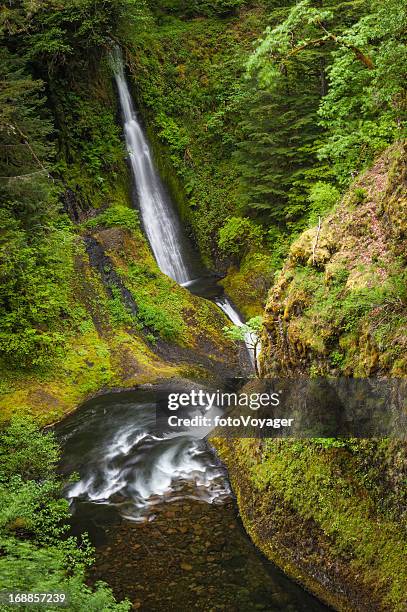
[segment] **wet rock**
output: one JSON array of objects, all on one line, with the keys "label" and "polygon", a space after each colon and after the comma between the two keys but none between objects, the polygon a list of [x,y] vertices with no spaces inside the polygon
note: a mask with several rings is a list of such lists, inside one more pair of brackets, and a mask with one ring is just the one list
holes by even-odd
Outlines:
[{"label": "wet rock", "polygon": [[119,493],[116,493],[110,497],[110,502],[114,504],[119,504],[127,501],[127,498],[123,495]]},{"label": "wet rock", "polygon": [[191,571],[193,570],[193,566],[187,563],[183,562],[180,564],[181,569],[185,571]]}]

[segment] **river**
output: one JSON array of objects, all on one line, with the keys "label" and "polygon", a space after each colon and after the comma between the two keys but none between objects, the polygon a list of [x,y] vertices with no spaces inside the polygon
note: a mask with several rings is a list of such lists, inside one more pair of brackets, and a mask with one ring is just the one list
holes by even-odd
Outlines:
[{"label": "river", "polygon": [[62,473],[77,472],[79,480],[67,488],[66,495],[71,502],[73,533],[88,532],[96,548],[96,563],[89,578],[91,583],[101,579],[109,582],[118,598],[127,597],[133,602],[133,608],[149,612],[168,610],[179,612],[190,609],[246,612],[258,610],[297,612],[321,612],[328,609],[286,577],[278,569],[259,554],[243,530],[225,469],[208,443],[191,431],[175,432],[168,429],[156,400],[166,388],[152,388],[130,392],[113,393],[90,400],[57,426],[56,433],[62,447]]}]

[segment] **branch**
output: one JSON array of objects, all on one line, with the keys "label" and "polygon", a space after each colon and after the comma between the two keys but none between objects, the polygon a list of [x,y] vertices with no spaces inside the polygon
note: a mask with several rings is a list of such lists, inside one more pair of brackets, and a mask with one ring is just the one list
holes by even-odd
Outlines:
[{"label": "branch", "polygon": [[324,29],[326,33],[326,36],[316,39],[311,40],[295,48],[288,53],[288,57],[295,55],[305,49],[312,46],[314,47],[323,45],[330,41],[334,41],[336,44],[341,45],[353,51],[357,59],[365,65],[369,69],[374,69],[374,64],[370,57],[366,55],[356,46],[346,42],[338,39],[338,37]]},{"label": "branch", "polygon": [[314,265],[315,261],[315,257],[316,251],[318,244],[319,237],[321,228],[321,217],[319,217],[318,227],[315,241],[313,246],[312,259],[312,265]]},{"label": "branch", "polygon": [[53,178],[48,174],[48,170],[44,168],[43,170],[40,170],[22,175],[10,176],[0,176],[0,179],[5,180],[18,180],[33,176],[34,175],[46,173],[48,177]]},{"label": "branch", "polygon": [[36,154],[29,142],[28,138],[20,129],[17,125],[13,124],[11,124],[11,128],[15,130],[20,136],[23,139],[24,143],[28,148],[32,156],[37,163],[43,171],[47,173],[48,177],[52,179],[53,180],[47,169],[43,164]]}]

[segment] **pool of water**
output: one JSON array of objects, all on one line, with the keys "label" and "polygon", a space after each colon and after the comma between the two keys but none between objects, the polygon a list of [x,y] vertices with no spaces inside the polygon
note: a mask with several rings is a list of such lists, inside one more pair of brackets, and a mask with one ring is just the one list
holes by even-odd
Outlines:
[{"label": "pool of water", "polygon": [[188,609],[238,611],[261,610],[299,612],[328,610],[325,606],[306,592],[260,555],[243,530],[225,469],[206,440],[189,431],[171,431],[157,409],[157,390],[153,389],[105,395],[88,402],[57,426],[56,433],[64,450],[60,470],[66,474],[77,472],[77,480],[67,487],[66,494],[71,504],[73,533],[87,531],[96,547],[96,562],[88,581],[105,580],[110,584],[118,598],[128,597],[136,609],[151,611]]}]

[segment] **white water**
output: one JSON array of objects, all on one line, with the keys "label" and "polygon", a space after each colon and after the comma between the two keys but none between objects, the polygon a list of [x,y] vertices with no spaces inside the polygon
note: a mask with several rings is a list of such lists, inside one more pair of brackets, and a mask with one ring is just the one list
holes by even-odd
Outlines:
[{"label": "white water", "polygon": [[124,73],[123,62],[118,49],[115,53],[114,64],[115,75],[123,116],[125,138],[138,195],[141,215],[144,227],[154,255],[158,265],[163,272],[179,283],[187,282],[190,278],[190,273],[182,251],[183,236],[180,224],[153,163],[150,149],[137,117]]},{"label": "white water", "polygon": [[69,464],[68,471],[76,470],[81,478],[67,489],[66,496],[73,503],[79,500],[112,505],[125,517],[137,521],[154,518],[154,505],[163,502],[170,502],[182,498],[199,499],[208,503],[220,503],[231,494],[225,470],[201,438],[209,432],[195,430],[171,431],[165,418],[161,421],[156,419],[157,408],[153,392],[149,393],[153,398],[145,398],[143,393],[134,392],[131,396],[124,394],[124,398],[119,395],[93,400],[87,409],[81,409],[60,426],[59,437],[64,447],[64,461]]},{"label": "white water", "polygon": [[[177,282],[186,287],[196,280],[188,264],[188,252],[183,248],[184,240],[182,228],[171,201],[166,192],[155,168],[148,143],[138,120],[124,72],[124,65],[120,50],[116,47],[113,65],[124,123],[124,133],[139,200],[140,211],[144,228],[157,263],[161,271]],[[226,295],[214,300],[230,320],[236,325],[242,325],[243,321]],[[245,338],[246,347],[253,367],[255,358],[253,354],[251,339],[248,333]]]},{"label": "white water", "polygon": [[[216,303],[223,311],[226,314],[233,324],[240,327],[244,324],[239,314],[235,309],[232,304],[232,303],[224,296],[215,300]],[[253,348],[253,341],[257,339],[256,334],[252,333],[246,333],[244,339],[253,368],[255,364],[255,359],[257,359],[257,355],[255,356]]]}]

